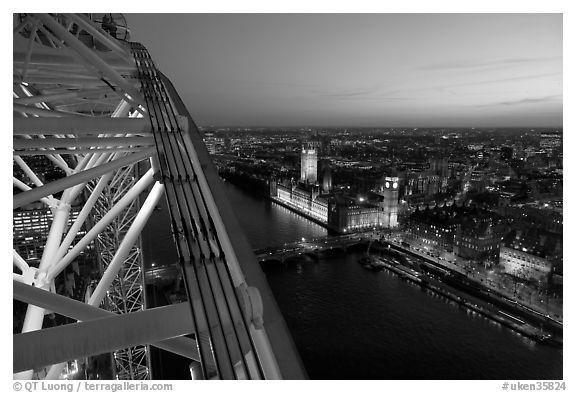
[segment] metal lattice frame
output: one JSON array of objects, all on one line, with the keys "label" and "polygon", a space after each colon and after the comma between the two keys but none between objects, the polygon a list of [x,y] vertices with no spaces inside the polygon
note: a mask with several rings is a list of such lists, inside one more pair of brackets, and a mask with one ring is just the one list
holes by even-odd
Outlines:
[{"label": "metal lattice frame", "polygon": [[[50,193],[40,198],[52,211],[54,217],[39,268],[32,268],[14,250],[16,265],[23,273],[14,275],[15,280],[47,290],[52,288],[55,277],[95,238],[102,271],[114,271],[116,267],[109,268],[119,250],[128,250],[118,274],[97,288],[89,302],[98,307],[105,291],[107,308],[116,313],[136,312],[144,309],[140,251],[138,244],[121,245],[139,210],[138,199],[134,198],[115,214],[106,216],[136,184],[135,162],[153,155],[153,149],[132,159],[131,154],[143,151],[142,143],[147,137],[131,132],[125,134],[120,126],[111,133],[98,134],[108,128],[106,123],[97,121],[107,117],[114,119],[142,117],[146,110],[135,101],[139,96],[132,80],[135,72],[134,61],[118,43],[108,37],[85,16],[71,15],[14,15],[21,20],[14,32],[14,66],[15,162],[23,171],[28,179],[14,179],[14,186],[25,192],[15,195],[15,209],[37,197],[23,198],[31,192],[46,187],[37,175],[26,163],[26,156],[37,154],[45,155],[57,167],[65,172],[68,176],[86,174],[83,178],[69,184],[64,180],[58,190],[63,195],[57,199]],[[147,347],[143,345],[115,350],[113,355],[117,379],[145,379],[149,377]],[[64,223],[68,221],[70,205],[79,197],[85,184],[91,195],[100,196],[87,202],[85,212],[67,232]],[[23,333],[41,329],[44,310],[30,304],[24,322]],[[89,213],[94,223],[111,221],[78,242],[75,237]],[[55,379],[63,368],[64,362],[50,368],[48,376]],[[88,44],[100,43],[103,49],[100,54],[88,48]],[[16,377],[32,378],[31,370],[15,374]],[[63,120],[49,129],[47,119]],[[91,127],[93,132],[84,137],[82,127]],[[108,56],[108,62],[103,62],[99,55]],[[98,182],[90,182],[99,175],[103,175]],[[70,166],[69,162],[76,162],[75,168]]]},{"label": "metal lattice frame", "polygon": [[[142,270],[143,262],[139,244],[135,243],[130,250],[118,274],[114,279],[106,295],[103,306],[114,313],[121,314],[142,311],[146,306],[143,288],[144,284]],[[111,263],[127,232],[133,223],[140,207],[137,198],[124,209],[96,239],[96,248],[98,253],[101,272],[105,271]],[[150,378],[148,348],[144,344],[135,347],[123,348],[113,352],[112,357],[114,364],[114,377],[118,379],[141,380]],[[92,219],[96,222],[100,221],[106,214],[137,182],[137,165],[132,165],[118,171],[104,189],[93,210]],[[94,192],[96,184],[88,185],[89,192]]]},{"label": "metal lattice frame", "polygon": [[[14,299],[28,304],[21,334],[14,335],[14,378],[30,379],[36,370],[46,368],[46,379],[59,378],[67,361],[105,353],[113,353],[117,378],[149,379],[147,344],[196,360],[194,378],[302,378],[304,374],[283,320],[276,307],[263,276],[226,200],[215,171],[190,116],[170,82],[157,71],[144,46],[115,39],[84,14],[14,14],[13,135],[14,161],[25,176],[14,177],[13,209],[18,209],[39,201],[51,209],[53,217],[38,268],[31,265],[14,250],[13,266],[22,273],[14,273]],[[189,297],[188,302],[145,310],[139,242],[140,234],[165,189],[172,219],[172,228]],[[77,257],[95,242],[103,274],[82,303],[56,293],[54,282]],[[43,155],[66,176],[45,184],[27,162],[34,155]],[[42,329],[46,310],[74,319],[77,323]],[[72,225],[68,225],[71,207],[86,190],[86,198]],[[134,170],[142,161],[149,162],[149,170],[141,176]],[[88,219],[92,225],[85,234],[82,229]],[[108,311],[99,307],[106,303]],[[195,339],[184,337],[194,333]]]}]

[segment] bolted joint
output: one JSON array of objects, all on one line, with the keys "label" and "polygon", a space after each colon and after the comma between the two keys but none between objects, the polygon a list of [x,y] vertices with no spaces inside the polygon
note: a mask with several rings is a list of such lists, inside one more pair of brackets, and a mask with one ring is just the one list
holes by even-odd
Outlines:
[{"label": "bolted joint", "polygon": [[31,277],[29,283],[27,280],[27,276],[28,275],[24,274],[25,278],[25,283],[30,284],[38,288],[49,290],[50,286],[50,281],[48,277],[47,272],[31,267],[29,270]]},{"label": "bolted joint", "polygon": [[52,205],[49,206],[53,216],[57,214],[69,214],[69,213],[71,209],[71,203],[68,202],[63,200],[65,198],[61,198],[63,199],[59,201],[55,200],[56,203]]},{"label": "bolted joint", "polygon": [[244,311],[244,315],[245,319],[248,324],[253,324],[255,328],[259,330],[263,328],[263,304],[261,296],[258,289],[254,287],[248,287],[245,282],[235,289],[237,292]]},{"label": "bolted joint", "polygon": [[23,270],[22,275],[23,283],[30,285],[38,286],[36,283],[36,278],[38,271],[38,269],[34,267],[30,267],[27,269]]}]

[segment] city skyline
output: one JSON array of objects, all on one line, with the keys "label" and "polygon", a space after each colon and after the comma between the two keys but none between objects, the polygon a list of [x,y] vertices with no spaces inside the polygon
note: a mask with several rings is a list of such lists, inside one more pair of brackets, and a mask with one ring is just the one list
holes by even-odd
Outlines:
[{"label": "city skyline", "polygon": [[[558,57],[542,15],[456,15],[251,15],[149,16],[158,20],[139,27],[121,14],[13,13],[12,157],[13,181],[12,368],[15,390],[28,387],[27,379],[53,390],[143,388],[158,379],[152,387],[172,391],[178,380],[284,379],[289,380],[377,380],[415,386],[423,381],[474,380],[477,387],[504,380],[503,390],[565,389],[564,302],[571,285],[564,287],[563,236],[565,181],[563,127],[540,127],[534,119],[547,120],[561,102],[553,83]],[[523,127],[476,125],[448,127],[433,123],[453,119],[469,122],[485,110],[485,119],[517,120],[521,114],[528,124]],[[211,115],[229,121],[255,123],[255,109],[270,114],[259,121],[289,122],[290,126],[206,126]],[[355,119],[377,120],[387,116],[388,124],[345,126],[342,122]],[[127,34],[157,29],[156,46],[149,51],[149,40]],[[392,121],[406,122],[408,117],[426,124],[393,126]],[[337,126],[316,126],[310,122],[328,120]],[[533,25],[530,35],[520,26]],[[188,32],[191,24],[200,36]]]},{"label": "city skyline", "polygon": [[160,70],[169,77],[179,79],[183,98],[199,125],[272,126],[488,127],[562,127],[562,14],[126,14],[134,39],[150,48]]}]

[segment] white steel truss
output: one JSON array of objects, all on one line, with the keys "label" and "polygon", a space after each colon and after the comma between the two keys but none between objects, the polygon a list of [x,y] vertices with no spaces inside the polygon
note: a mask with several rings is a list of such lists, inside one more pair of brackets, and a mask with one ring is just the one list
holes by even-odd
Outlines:
[{"label": "white steel truss", "polygon": [[[106,293],[104,304],[105,308],[117,314],[129,313],[143,310],[146,304],[143,287],[143,278],[140,246],[137,241],[127,252],[124,261]],[[111,266],[115,256],[133,223],[140,208],[139,201],[136,197],[96,238],[96,245],[101,271],[114,270],[114,266]],[[103,194],[96,201],[91,218],[95,222],[101,221],[105,216],[137,182],[137,165],[133,164],[116,172],[101,192]],[[141,345],[136,347],[122,348],[114,352],[112,357],[115,369],[113,376],[117,379],[142,380],[150,378],[148,351],[147,346]],[[93,194],[98,184],[88,185],[89,192]]]},{"label": "white steel truss", "polygon": [[[43,376],[49,379],[61,378],[67,361],[113,352],[116,379],[150,379],[148,344],[196,360],[194,377],[223,379],[302,378],[304,374],[287,331],[247,242],[238,227],[197,130],[172,84],[158,72],[143,45],[127,42],[128,32],[121,16],[86,14],[14,14],[13,141],[15,171],[13,209],[20,211],[40,202],[51,210],[50,227],[37,264],[14,251],[14,298],[27,304],[21,333],[14,336],[14,378],[25,379]],[[172,227],[189,302],[146,310],[139,236],[157,203],[165,194],[170,208]],[[89,288],[84,299],[69,299],[59,292],[56,283],[69,276],[69,267],[94,244],[97,251],[101,274]],[[46,310],[78,322],[45,328]],[[82,206],[70,220],[71,206]],[[40,155],[52,166],[38,165]],[[183,336],[193,334],[194,340]]]},{"label": "white steel truss", "polygon": [[[15,195],[14,208],[21,207],[37,199],[33,192],[46,187],[25,161],[28,156],[44,155],[68,176],[52,183],[49,195],[40,198],[53,210],[54,217],[39,267],[30,268],[18,262],[23,274],[14,277],[21,282],[20,277],[32,277],[30,270],[34,272],[31,284],[48,290],[58,275],[86,246],[95,241],[101,271],[105,273],[118,251],[127,249],[127,255],[118,272],[106,289],[105,307],[118,314],[142,310],[145,306],[139,245],[135,242],[128,246],[120,247],[139,210],[138,194],[133,193],[133,198],[120,201],[137,183],[136,163],[153,155],[153,149],[136,157],[130,156],[142,151],[142,146],[153,146],[153,139],[137,132],[146,128],[148,123],[137,120],[145,111],[133,102],[140,95],[128,82],[135,72],[134,61],[120,49],[120,44],[103,33],[87,17],[80,15],[14,15],[22,21],[14,37],[14,113],[15,117],[14,160],[28,178],[14,180],[15,185],[26,192]],[[149,377],[147,347],[141,346],[121,348],[113,353],[115,377],[119,379],[145,379]],[[44,310],[30,304],[24,322],[23,333],[42,328]],[[84,185],[91,196],[71,228],[64,228],[70,206],[82,196]],[[92,231],[76,242],[76,234],[83,228],[88,217],[94,225]],[[58,377],[65,364],[61,363],[52,367],[48,373],[49,378]],[[99,52],[90,50],[87,44],[94,44],[97,38],[104,46]],[[17,377],[32,378],[31,370],[14,375]],[[114,61],[106,62],[99,55],[109,56],[116,54]],[[88,303],[99,306],[102,300],[98,301],[87,299]],[[59,199],[52,197],[53,192],[63,192]],[[107,76],[119,86],[112,85],[102,76]],[[116,206],[114,213],[103,217]],[[47,119],[57,120],[52,126]],[[131,124],[139,122],[135,130]]]}]

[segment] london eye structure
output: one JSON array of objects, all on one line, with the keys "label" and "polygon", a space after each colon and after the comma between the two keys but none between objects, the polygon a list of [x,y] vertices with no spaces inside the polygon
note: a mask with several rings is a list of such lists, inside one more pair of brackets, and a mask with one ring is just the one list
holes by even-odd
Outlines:
[{"label": "london eye structure", "polygon": [[[110,353],[113,379],[150,379],[150,345],[180,355],[190,360],[193,379],[302,379],[305,375],[292,340],[252,251],[236,221],[199,132],[172,82],[159,71],[144,45],[130,41],[130,32],[121,14],[14,14],[13,47],[13,203],[14,217],[13,294],[15,303],[22,305],[22,315],[15,315],[13,361],[14,379],[65,379],[73,361]],[[185,285],[187,298],[182,302],[160,307],[148,307],[144,285],[144,267],[140,235],[156,206],[163,198],[168,207],[174,244],[178,254],[178,271]],[[91,262],[97,269],[85,269]]]}]

